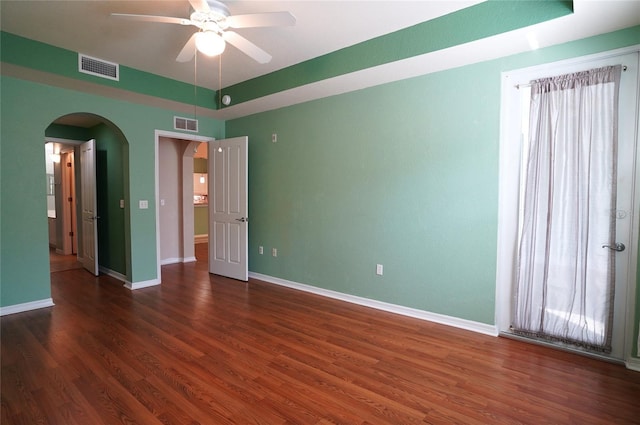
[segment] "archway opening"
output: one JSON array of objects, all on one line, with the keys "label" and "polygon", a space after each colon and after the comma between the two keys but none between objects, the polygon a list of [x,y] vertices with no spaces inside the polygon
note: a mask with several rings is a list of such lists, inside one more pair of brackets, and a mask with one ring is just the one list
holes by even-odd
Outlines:
[{"label": "archway opening", "polygon": [[[82,206],[83,197],[81,188],[83,183],[93,185],[96,198],[96,210],[93,216],[95,221],[97,246],[95,253],[97,260],[96,274],[105,273],[125,282],[130,274],[130,231],[128,223],[128,143],[122,132],[114,123],[99,115],[88,113],[74,113],[62,116],[52,122],[45,130],[45,149],[47,161],[47,197],[49,228],[50,264],[51,272],[80,267],[85,259],[88,245],[82,219],[83,215]],[[82,145],[90,140],[95,140],[95,159],[92,182],[83,175],[81,163]]]}]

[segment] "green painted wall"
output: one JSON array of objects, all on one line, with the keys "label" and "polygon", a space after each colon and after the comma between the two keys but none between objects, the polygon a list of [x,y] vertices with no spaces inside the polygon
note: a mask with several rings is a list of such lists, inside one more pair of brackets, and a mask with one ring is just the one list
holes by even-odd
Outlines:
[{"label": "green painted wall", "polygon": [[62,76],[115,88],[190,104],[196,103],[202,107],[212,109],[217,108],[215,91],[200,86],[195,93],[193,85],[152,74],[121,65],[119,67],[119,81],[107,79],[84,73],[78,72],[78,53],[72,51],[41,43],[6,32],[0,32],[0,43],[2,54],[2,61],[27,68],[34,69]]},{"label": "green painted wall", "polygon": [[98,261],[100,266],[119,273],[127,276],[126,262],[125,209],[120,207],[120,199],[124,200],[125,177],[123,152],[127,146],[126,142],[119,133],[106,124],[101,124],[91,129],[93,137],[96,141],[96,177],[97,189],[98,227]]},{"label": "green painted wall", "polygon": [[208,234],[208,206],[194,206],[194,235],[204,235]]},{"label": "green painted wall", "polygon": [[208,163],[207,158],[194,158],[194,173],[204,173],[204,174],[208,173]]},{"label": "green painted wall", "polygon": [[45,136],[49,137],[65,139],[77,141],[85,141],[91,139],[91,134],[89,129],[85,128],[66,125],[54,124],[50,124],[45,130]]},{"label": "green painted wall", "polygon": [[[130,231],[130,242],[126,248],[131,264],[126,265],[127,277],[132,283],[156,279],[154,152],[154,133],[156,129],[173,131],[173,111],[134,104],[3,76],[0,81],[2,97],[0,139],[2,154],[0,161],[0,190],[2,194],[0,233],[0,306],[6,306],[50,298],[50,288],[45,190],[45,171],[43,149],[45,130],[56,118],[70,113],[87,112],[101,116],[114,124],[127,140],[122,155],[125,181],[132,182],[123,188],[127,206],[125,210],[125,234]],[[219,138],[224,136],[224,125],[221,121],[200,117],[200,134]],[[149,200],[149,209],[130,208],[143,199]]]},{"label": "green painted wall", "polygon": [[[226,125],[227,137],[249,135],[249,232],[250,271],[354,295],[489,324],[494,324],[495,303],[501,72],[640,43],[640,26],[627,30],[536,51],[441,72],[228,121]],[[258,246],[263,244],[266,254],[278,247],[278,257],[258,254]],[[384,265],[384,276],[375,276],[377,263]],[[278,133],[278,143],[271,143],[271,133]]]}]

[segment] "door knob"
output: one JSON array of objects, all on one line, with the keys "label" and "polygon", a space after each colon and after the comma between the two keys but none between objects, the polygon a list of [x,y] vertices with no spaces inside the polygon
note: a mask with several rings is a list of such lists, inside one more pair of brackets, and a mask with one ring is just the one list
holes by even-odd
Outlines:
[{"label": "door knob", "polygon": [[239,218],[235,219],[237,221],[244,222],[248,222],[248,218],[244,217]]},{"label": "door knob", "polygon": [[608,248],[615,251],[620,252],[624,251],[626,248],[626,247],[623,243],[619,242],[618,242],[614,244],[616,245],[607,245],[609,244],[602,245],[602,248]]}]

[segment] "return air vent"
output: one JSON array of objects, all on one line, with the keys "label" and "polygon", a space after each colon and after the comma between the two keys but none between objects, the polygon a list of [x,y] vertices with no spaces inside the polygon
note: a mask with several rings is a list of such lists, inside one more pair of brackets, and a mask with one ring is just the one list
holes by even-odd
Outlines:
[{"label": "return air vent", "polygon": [[80,54],[78,55],[79,61],[79,71],[83,73],[89,74],[118,81],[119,79],[119,65],[99,59]]},{"label": "return air vent", "polygon": [[190,131],[194,132],[198,132],[198,120],[174,116],[174,129]]}]

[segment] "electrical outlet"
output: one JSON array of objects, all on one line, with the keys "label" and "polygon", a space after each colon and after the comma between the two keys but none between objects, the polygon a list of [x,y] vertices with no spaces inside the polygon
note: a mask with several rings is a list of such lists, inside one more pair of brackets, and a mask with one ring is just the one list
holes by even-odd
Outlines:
[{"label": "electrical outlet", "polygon": [[263,255],[264,251],[264,250],[263,246],[259,246],[259,254],[262,255]]},{"label": "electrical outlet", "polygon": [[383,265],[381,264],[377,264],[376,269],[376,274],[382,276],[383,274]]},{"label": "electrical outlet", "polygon": [[272,248],[272,255],[273,257],[277,257],[278,255],[278,253],[277,248]]},{"label": "electrical outlet", "polygon": [[273,133],[272,136],[272,143],[276,143],[277,141],[277,133]]}]

